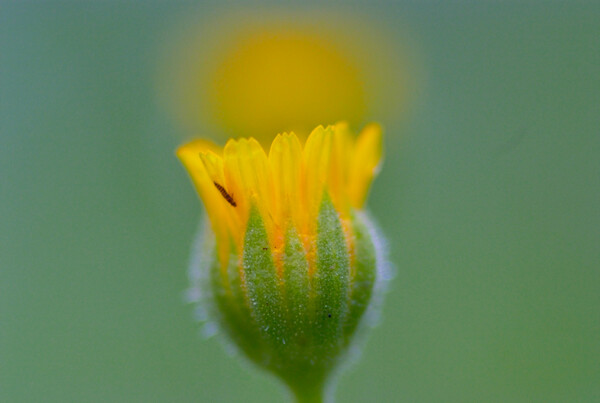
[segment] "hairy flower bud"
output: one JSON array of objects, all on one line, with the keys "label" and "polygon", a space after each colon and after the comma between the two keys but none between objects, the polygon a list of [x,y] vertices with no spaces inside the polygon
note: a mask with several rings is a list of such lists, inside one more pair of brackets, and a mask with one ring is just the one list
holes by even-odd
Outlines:
[{"label": "hairy flower bud", "polygon": [[251,361],[281,377],[302,401],[318,401],[331,374],[355,338],[355,334],[373,299],[373,292],[383,277],[380,269],[385,262],[378,248],[378,237],[362,209],[371,180],[376,173],[381,154],[381,129],[376,125],[367,126],[355,142],[344,123],[331,127],[314,129],[303,148],[295,134],[280,134],[273,142],[268,156],[256,140],[230,140],[223,150],[204,141],[193,142],[180,148],[178,154],[189,171],[204,202],[211,224],[206,226],[199,244],[198,258],[192,265],[194,286],[210,318]]}]

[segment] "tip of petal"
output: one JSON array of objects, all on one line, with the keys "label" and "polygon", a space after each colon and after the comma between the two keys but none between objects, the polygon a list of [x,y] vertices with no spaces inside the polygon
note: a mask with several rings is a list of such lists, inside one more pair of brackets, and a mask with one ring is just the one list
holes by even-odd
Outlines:
[{"label": "tip of petal", "polygon": [[197,139],[182,145],[176,149],[176,156],[181,160],[186,160],[190,155],[197,156],[201,153],[205,152],[210,151],[218,155],[222,154],[222,148],[214,143],[210,141],[202,139]]}]

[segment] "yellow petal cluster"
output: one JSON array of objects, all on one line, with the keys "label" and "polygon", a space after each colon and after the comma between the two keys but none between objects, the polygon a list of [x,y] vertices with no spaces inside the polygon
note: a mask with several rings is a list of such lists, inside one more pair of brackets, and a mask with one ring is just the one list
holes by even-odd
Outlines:
[{"label": "yellow petal cluster", "polygon": [[349,220],[352,209],[362,209],[370,184],[377,171],[382,154],[382,139],[381,128],[376,124],[368,124],[355,139],[345,122],[326,127],[320,126],[313,130],[304,145],[294,133],[280,134],[273,140],[268,155],[259,142],[252,138],[248,139],[229,140],[223,148],[204,140],[193,141],[180,147],[176,153],[187,169],[203,202],[215,233],[221,267],[226,267],[230,254],[241,256],[247,221],[252,208],[256,208],[262,216],[269,236],[270,246],[275,253],[282,247],[285,234],[290,225],[294,227],[308,250],[316,235],[317,218],[323,197],[327,194],[338,212],[342,221]]}]

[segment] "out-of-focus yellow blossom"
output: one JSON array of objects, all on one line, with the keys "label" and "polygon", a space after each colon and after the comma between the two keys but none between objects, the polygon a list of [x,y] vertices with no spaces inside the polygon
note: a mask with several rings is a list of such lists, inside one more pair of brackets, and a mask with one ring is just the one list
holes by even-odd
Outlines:
[{"label": "out-of-focus yellow blossom", "polygon": [[322,122],[348,121],[353,127],[371,119],[386,119],[392,115],[397,120],[404,112],[404,102],[409,96],[411,83],[406,79],[411,59],[404,43],[390,41],[385,22],[379,18],[315,9],[301,11],[282,8],[257,11],[246,9],[200,16],[194,15],[178,22],[179,35],[173,35],[166,45],[159,71],[160,97],[187,135],[205,131],[219,137],[246,136],[268,145],[272,133],[293,131],[304,140],[312,129]]},{"label": "out-of-focus yellow blossom", "polygon": [[366,114],[365,83],[364,72],[340,49],[315,33],[305,32],[297,29],[279,28],[268,30],[261,30],[249,33],[219,55],[219,62],[213,72],[207,93],[213,114],[218,121],[224,122],[232,133],[247,133],[252,136],[261,136],[281,130],[306,130],[306,125],[309,121],[312,127],[318,122],[339,120],[345,116],[360,121]]}]

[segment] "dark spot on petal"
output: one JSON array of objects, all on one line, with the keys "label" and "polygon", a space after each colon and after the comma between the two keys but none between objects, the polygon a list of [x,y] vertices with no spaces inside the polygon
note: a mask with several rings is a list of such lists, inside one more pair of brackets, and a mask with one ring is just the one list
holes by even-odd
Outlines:
[{"label": "dark spot on petal", "polygon": [[237,205],[233,198],[233,196],[228,193],[223,186],[215,181],[213,181],[213,183],[217,189],[229,204],[230,204],[234,207],[238,206]]}]

